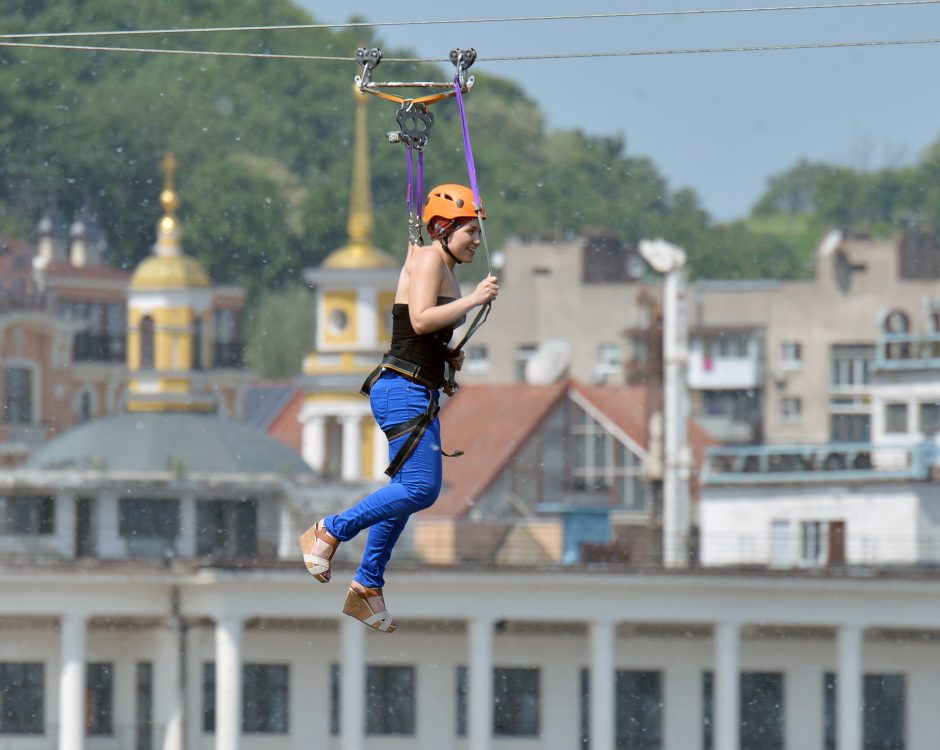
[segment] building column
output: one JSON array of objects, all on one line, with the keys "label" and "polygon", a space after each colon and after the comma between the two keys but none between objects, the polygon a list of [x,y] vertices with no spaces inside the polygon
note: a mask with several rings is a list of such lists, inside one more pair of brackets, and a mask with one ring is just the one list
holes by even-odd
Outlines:
[{"label": "building column", "polygon": [[862,687],[863,681],[862,652],[863,632],[861,627],[856,625],[843,625],[838,628],[837,639],[838,658],[836,690],[837,702],[837,745],[840,750],[861,750],[863,735],[863,702]]},{"label": "building column", "polygon": [[325,460],[325,416],[308,416],[304,421],[302,436],[302,456],[305,462],[316,472],[322,472]]},{"label": "building column", "polygon": [[355,481],[362,479],[362,462],[361,417],[357,415],[339,417],[342,425],[342,479],[346,481]]},{"label": "building column", "polygon": [[615,736],[615,697],[616,675],[615,652],[615,631],[613,622],[591,622],[590,630],[591,665],[590,670],[590,730],[591,746],[598,748],[613,748]]},{"label": "building column", "polygon": [[60,669],[59,692],[59,750],[83,750],[85,737],[85,706],[86,618],[77,615],[63,614],[60,623]]},{"label": "building column", "polygon": [[180,631],[176,620],[170,620],[169,624],[157,634],[157,649],[158,657],[154,666],[154,726],[164,727],[162,750],[182,750],[183,745],[182,728]]},{"label": "building column", "polygon": [[473,619],[469,624],[468,693],[468,750],[488,750],[492,747],[493,709],[493,622],[485,618]]},{"label": "building column", "polygon": [[365,703],[365,628],[359,621],[346,617],[341,624],[340,712],[341,750],[362,750],[364,745],[364,730],[366,710]]},{"label": "building column", "polygon": [[715,746],[716,750],[738,750],[740,733],[740,625],[732,622],[720,622],[715,627],[715,648],[714,696]]},{"label": "building column", "polygon": [[216,620],[215,641],[215,743],[216,750],[238,750],[241,730],[242,662],[241,647],[243,624],[240,619],[232,617],[221,617]]}]

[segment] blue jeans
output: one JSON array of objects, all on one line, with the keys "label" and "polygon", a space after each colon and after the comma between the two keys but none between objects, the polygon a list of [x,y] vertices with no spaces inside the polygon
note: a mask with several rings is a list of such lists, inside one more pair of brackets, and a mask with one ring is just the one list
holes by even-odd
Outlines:
[{"label": "blue jeans", "polygon": [[[327,531],[342,541],[349,541],[365,528],[369,528],[368,540],[361,564],[353,578],[365,587],[380,588],[384,586],[384,572],[395,545],[411,514],[431,506],[436,500],[442,487],[442,457],[439,419],[435,418],[404,465],[385,487],[380,488],[343,513],[325,517]],[[429,388],[415,383],[392,371],[385,370],[371,388],[370,403],[374,418],[383,430],[411,419],[424,411],[432,394]],[[404,435],[389,443],[390,461],[408,437]]]}]

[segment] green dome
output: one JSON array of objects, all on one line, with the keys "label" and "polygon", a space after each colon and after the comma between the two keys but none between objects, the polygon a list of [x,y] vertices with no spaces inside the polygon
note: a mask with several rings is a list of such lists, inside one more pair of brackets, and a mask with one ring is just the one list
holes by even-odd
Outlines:
[{"label": "green dome", "polygon": [[95,420],[71,429],[34,452],[26,464],[26,468],[52,470],[63,469],[93,469],[112,472],[131,471],[171,471],[188,474],[199,473],[313,475],[312,471],[295,452],[263,431],[243,423],[215,416],[206,416],[183,413],[139,413]]}]

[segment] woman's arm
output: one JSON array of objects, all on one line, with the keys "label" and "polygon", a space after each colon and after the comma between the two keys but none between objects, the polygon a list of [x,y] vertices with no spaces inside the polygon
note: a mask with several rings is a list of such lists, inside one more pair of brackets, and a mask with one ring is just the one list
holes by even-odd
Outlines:
[{"label": "woman's arm", "polygon": [[410,275],[408,300],[410,320],[413,328],[417,334],[425,334],[434,332],[454,323],[467,314],[473,308],[495,298],[499,288],[495,278],[491,276],[483,280],[471,294],[443,305],[436,304],[444,278],[444,265],[436,253],[422,252],[414,254]]}]

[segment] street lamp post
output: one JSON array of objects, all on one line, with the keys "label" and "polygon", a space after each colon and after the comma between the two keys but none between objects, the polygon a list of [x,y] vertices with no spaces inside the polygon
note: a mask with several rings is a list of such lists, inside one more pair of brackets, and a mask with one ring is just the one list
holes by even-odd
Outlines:
[{"label": "street lamp post", "polygon": [[663,291],[663,359],[664,363],[663,402],[663,482],[662,545],[663,563],[665,567],[676,568],[687,567],[689,560],[691,517],[689,486],[691,459],[688,443],[688,425],[689,409],[687,387],[688,331],[686,303],[686,256],[683,250],[662,240],[642,240],[639,246],[639,252],[655,271],[664,274]]}]

